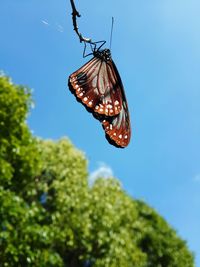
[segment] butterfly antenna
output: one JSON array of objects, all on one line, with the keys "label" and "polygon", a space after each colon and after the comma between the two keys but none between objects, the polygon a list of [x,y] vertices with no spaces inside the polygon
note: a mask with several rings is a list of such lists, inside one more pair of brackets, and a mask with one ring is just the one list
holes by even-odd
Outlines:
[{"label": "butterfly antenna", "polygon": [[112,41],[113,29],[114,21],[114,17],[112,17],[111,29],[110,40],[110,51],[111,49]]}]

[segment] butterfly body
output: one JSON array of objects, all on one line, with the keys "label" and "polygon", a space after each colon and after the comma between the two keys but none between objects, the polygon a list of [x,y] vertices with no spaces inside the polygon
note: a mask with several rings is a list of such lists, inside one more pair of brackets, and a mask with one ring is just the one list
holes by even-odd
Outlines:
[{"label": "butterfly body", "polygon": [[90,112],[101,122],[106,134],[106,137],[109,142],[114,145],[121,148],[126,147],[129,143],[131,135],[131,131],[128,107],[122,82],[118,71],[112,59],[110,49],[94,49],[93,54],[94,57],[76,71],[69,76],[69,88],[76,97],[78,101],[82,103],[87,109]]},{"label": "butterfly body", "polygon": [[106,49],[100,50],[97,49],[96,51],[95,49],[93,53],[94,57],[97,57],[106,62],[110,61],[111,59],[111,54],[110,49]]}]

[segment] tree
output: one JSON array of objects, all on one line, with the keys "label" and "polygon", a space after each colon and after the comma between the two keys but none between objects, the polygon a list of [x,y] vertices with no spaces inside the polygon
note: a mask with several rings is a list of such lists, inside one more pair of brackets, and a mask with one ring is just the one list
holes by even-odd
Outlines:
[{"label": "tree", "polygon": [[18,267],[25,266],[44,267],[48,266],[85,267],[175,267],[194,267],[193,255],[188,249],[186,244],[167,223],[164,219],[145,203],[132,199],[122,188],[119,182],[114,178],[106,179],[98,178],[92,186],[88,184],[87,161],[83,153],[76,149],[66,137],[56,142],[49,140],[40,140],[32,135],[25,121],[28,112],[31,105],[31,94],[27,88],[15,85],[6,76],[0,76],[0,83],[0,266]]}]

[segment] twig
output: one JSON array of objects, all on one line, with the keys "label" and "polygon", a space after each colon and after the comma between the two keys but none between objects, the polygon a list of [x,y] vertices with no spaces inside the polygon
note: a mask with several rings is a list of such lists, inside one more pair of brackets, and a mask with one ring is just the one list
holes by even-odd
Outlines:
[{"label": "twig", "polygon": [[91,43],[89,44],[93,43],[91,39],[92,38],[88,38],[81,36],[83,35],[79,32],[78,28],[77,21],[76,17],[81,17],[81,16],[77,10],[74,3],[74,0],[70,0],[72,8],[72,18],[74,29],[79,38],[80,42],[82,42]]}]

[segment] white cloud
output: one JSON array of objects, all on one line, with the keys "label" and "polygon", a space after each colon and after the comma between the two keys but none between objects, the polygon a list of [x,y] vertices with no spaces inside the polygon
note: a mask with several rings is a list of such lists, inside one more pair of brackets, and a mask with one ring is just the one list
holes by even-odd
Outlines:
[{"label": "white cloud", "polygon": [[58,24],[56,24],[57,28],[58,31],[62,33],[63,31],[64,33],[64,29],[62,25]]},{"label": "white cloud", "polygon": [[106,178],[104,179],[110,178],[114,176],[113,174],[113,170],[107,165],[103,162],[99,162],[98,164],[98,168],[92,172],[91,173],[89,177],[89,180],[90,184],[93,184],[97,178]]},{"label": "white cloud", "polygon": [[41,22],[47,26],[49,26],[49,23],[46,21],[45,20],[41,20]]},{"label": "white cloud", "polygon": [[41,19],[41,23],[45,25],[46,26],[50,27],[52,29],[60,32],[61,33],[65,32],[64,31],[64,27],[61,25],[57,23],[50,24],[48,21],[43,19],[42,21]]},{"label": "white cloud", "polygon": [[200,174],[198,174],[194,176],[194,181],[196,182],[200,182]]}]

